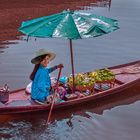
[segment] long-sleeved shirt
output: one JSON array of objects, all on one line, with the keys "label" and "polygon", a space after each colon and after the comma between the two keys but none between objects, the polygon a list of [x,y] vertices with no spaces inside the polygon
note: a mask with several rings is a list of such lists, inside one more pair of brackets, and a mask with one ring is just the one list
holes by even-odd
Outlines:
[{"label": "long-sleeved shirt", "polygon": [[32,99],[38,100],[43,102],[44,100],[45,102],[46,98],[49,94],[51,86],[51,80],[49,74],[50,73],[56,69],[57,68],[56,66],[51,68],[47,68],[43,67],[40,63],[40,65],[37,71],[34,79],[32,85],[31,91],[31,95]]}]

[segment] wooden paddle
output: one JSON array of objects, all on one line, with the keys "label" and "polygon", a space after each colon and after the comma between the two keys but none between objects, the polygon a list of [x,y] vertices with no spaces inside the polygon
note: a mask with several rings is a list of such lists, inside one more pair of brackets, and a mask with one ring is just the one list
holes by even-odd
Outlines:
[{"label": "wooden paddle", "polygon": [[51,116],[53,108],[55,102],[55,98],[57,94],[57,91],[56,90],[58,89],[58,85],[61,73],[62,69],[62,67],[60,67],[57,80],[56,85],[56,87],[54,93],[53,99],[51,105],[51,106],[48,117],[47,122],[47,126],[50,121]]}]

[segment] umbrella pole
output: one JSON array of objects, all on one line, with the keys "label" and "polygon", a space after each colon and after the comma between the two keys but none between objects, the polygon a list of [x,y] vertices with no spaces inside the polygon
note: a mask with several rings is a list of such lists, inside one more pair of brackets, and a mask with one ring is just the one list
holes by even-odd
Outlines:
[{"label": "umbrella pole", "polygon": [[73,84],[72,93],[75,93],[75,83],[74,72],[74,68],[73,55],[72,42],[71,38],[70,41],[70,48],[71,60],[72,72]]}]

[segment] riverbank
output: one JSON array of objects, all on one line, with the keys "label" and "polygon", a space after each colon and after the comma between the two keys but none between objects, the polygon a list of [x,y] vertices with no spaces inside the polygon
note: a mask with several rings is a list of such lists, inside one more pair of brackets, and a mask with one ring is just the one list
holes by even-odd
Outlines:
[{"label": "riverbank", "polygon": [[[4,47],[5,44],[8,44],[9,39],[10,40],[14,40],[18,39],[21,34],[21,33],[18,32],[18,28],[20,25],[22,21],[27,20],[34,18],[41,17],[39,16],[49,15],[55,13],[60,12],[65,9],[69,9],[73,10],[77,9],[81,9],[81,6],[90,6],[90,4],[101,2],[101,0],[56,0],[13,0],[1,0],[0,3],[0,44],[0,48]],[[108,0],[106,0],[106,4]],[[103,5],[105,3],[104,1]]]}]

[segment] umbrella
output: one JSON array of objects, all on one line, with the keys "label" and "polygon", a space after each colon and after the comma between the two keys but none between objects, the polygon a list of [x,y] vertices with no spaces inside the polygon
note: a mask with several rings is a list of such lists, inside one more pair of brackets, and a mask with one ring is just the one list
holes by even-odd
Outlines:
[{"label": "umbrella", "polygon": [[23,21],[20,28],[19,27],[19,31],[27,35],[28,36],[30,36],[42,38],[48,37],[46,38],[62,38],[69,39],[70,45],[71,63],[72,67],[73,87],[73,94],[75,91],[74,70],[73,56],[72,41],[74,39],[80,39],[94,37],[100,36],[111,32],[116,30],[119,28],[118,25],[118,21],[113,19],[108,18],[103,16],[99,16],[91,13],[76,11],[72,11],[69,10],[59,13],[48,16],[45,16],[31,20],[25,21]]}]

